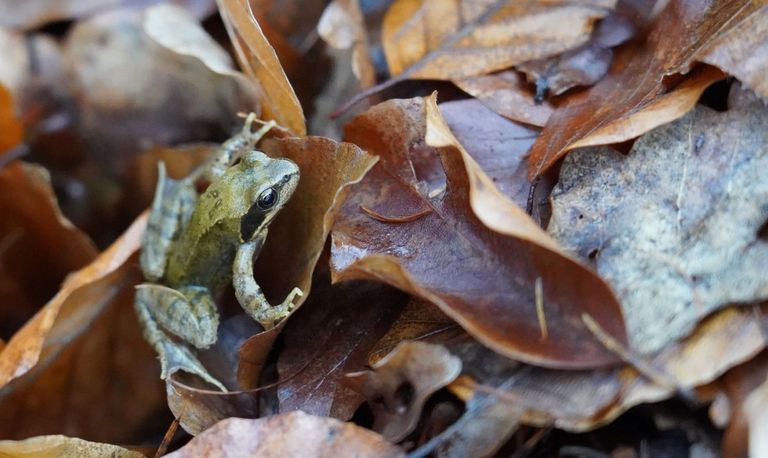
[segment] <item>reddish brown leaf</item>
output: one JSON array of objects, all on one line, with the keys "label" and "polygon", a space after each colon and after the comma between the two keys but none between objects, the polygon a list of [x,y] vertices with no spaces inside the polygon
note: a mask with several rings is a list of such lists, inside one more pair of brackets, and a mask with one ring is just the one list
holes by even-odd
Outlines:
[{"label": "reddish brown leaf", "polygon": [[21,142],[23,133],[21,123],[17,120],[16,115],[13,97],[9,91],[0,83],[0,162],[2,162],[2,155],[8,150]]},{"label": "reddish brown leaf", "polygon": [[564,155],[573,144],[618,119],[631,116],[643,110],[664,93],[664,77],[676,73],[686,72],[693,61],[701,57],[701,51],[714,40],[731,30],[737,23],[750,15],[757,7],[754,3],[744,0],[721,0],[712,2],[703,0],[690,1],[672,0],[652,24],[645,42],[631,44],[618,50],[609,74],[587,92],[585,96],[571,102],[552,116],[531,151],[530,166],[530,175],[535,176],[540,174]]},{"label": "reddish brown leaf", "polygon": [[247,0],[218,0],[219,10],[228,31],[241,65],[245,71],[249,75],[262,86],[263,91],[261,95],[264,107],[264,113],[267,118],[276,120],[279,124],[291,130],[294,134],[302,136],[306,134],[306,128],[303,110],[274,50],[267,40],[258,23],[251,12],[251,8]]},{"label": "reddish brown leaf", "polygon": [[247,456],[270,456],[292,458],[311,456],[330,456],[342,458],[361,456],[374,457],[404,457],[403,452],[374,433],[350,423],[344,423],[334,419],[312,416],[299,411],[260,419],[251,420],[232,418],[223,421],[194,439],[177,451],[166,456],[173,458],[208,456],[232,457]]},{"label": "reddish brown leaf", "polygon": [[454,79],[497,71],[527,61],[554,55],[584,43],[588,38],[594,21],[606,15],[616,2],[612,0],[596,0],[562,4],[547,4],[540,2],[523,3],[503,0],[466,1],[446,0],[441,1],[397,0],[389,9],[383,23],[382,39],[391,75],[403,74],[410,78],[439,79]]},{"label": "reddish brown leaf", "polygon": [[754,2],[762,6],[745,16],[741,16],[739,22],[726,33],[717,38],[710,46],[701,53],[700,60],[717,66],[724,71],[735,76],[764,99],[768,98],[768,79],[764,78],[768,70],[768,6],[763,2]]},{"label": "reddish brown leaf", "polygon": [[355,383],[359,385],[373,411],[375,418],[373,429],[379,432],[386,438],[394,442],[400,441],[413,431],[419,420],[424,404],[433,393],[449,384],[461,373],[461,361],[442,346],[419,342],[402,342],[388,355],[376,363],[373,370],[346,375]]},{"label": "reddish brown leaf", "polygon": [[340,383],[343,373],[363,370],[366,366],[368,353],[377,341],[392,325],[406,300],[406,296],[391,287],[370,282],[354,282],[331,286],[327,272],[323,275],[316,275],[313,293],[300,312],[287,323],[284,333],[284,349],[277,360],[281,383],[278,388],[278,398],[280,402],[280,412],[299,410],[315,415],[329,416],[347,421],[363,401],[363,397]]},{"label": "reddish brown leaf", "polygon": [[[96,256],[96,250],[90,239],[63,217],[58,208],[49,181],[48,173],[42,168],[15,161],[0,168],[0,251],[0,338],[7,339],[12,335],[44,304],[56,293],[65,275],[85,265]],[[36,340],[45,336],[53,323],[52,317],[44,318],[48,312],[39,312],[38,323],[41,327],[32,332],[34,342],[29,341],[9,343],[0,357],[0,386],[18,374],[19,375],[35,364],[41,341]],[[10,359],[10,352],[16,355]]]},{"label": "reddish brown leaf", "polygon": [[[412,99],[386,102],[355,118],[345,129],[348,139],[381,156],[381,161],[355,189],[354,197],[348,200],[334,228],[332,258],[335,279],[370,278],[385,281],[434,303],[483,343],[505,355],[542,365],[560,367],[588,367],[614,362],[618,357],[603,347],[582,324],[581,315],[586,313],[594,317],[619,341],[625,341],[625,332],[618,304],[607,286],[588,269],[562,252],[524,212],[505,197],[471,157],[456,142],[441,119],[433,100]],[[423,216],[400,222],[371,218],[362,206],[386,217],[399,219],[418,214]],[[440,173],[445,173],[447,187],[432,187]],[[537,293],[543,301],[544,320],[536,305]],[[442,147],[427,147],[425,140]],[[542,336],[542,326],[549,330]]]}]

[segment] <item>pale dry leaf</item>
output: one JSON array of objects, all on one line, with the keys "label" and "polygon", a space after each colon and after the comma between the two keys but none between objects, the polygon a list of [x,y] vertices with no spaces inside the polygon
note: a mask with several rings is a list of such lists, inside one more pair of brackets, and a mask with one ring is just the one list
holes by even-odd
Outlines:
[{"label": "pale dry leaf", "polygon": [[549,232],[567,248],[595,262],[599,273],[610,283],[619,297],[627,322],[632,348],[641,353],[651,353],[690,333],[701,318],[728,304],[755,302],[768,298],[768,281],[763,274],[763,267],[768,265],[768,245],[759,235],[768,217],[768,137],[768,112],[757,104],[721,113],[700,106],[680,120],[652,131],[639,139],[627,157],[608,149],[586,149],[573,152],[563,164],[559,183],[552,194],[553,212]]},{"label": "pale dry leaf", "polygon": [[144,458],[143,454],[114,445],[87,441],[77,438],[58,435],[40,436],[18,441],[0,441],[0,457],[7,458],[13,457],[18,458],[73,458],[77,457],[88,458],[98,458],[106,456],[114,458]]}]

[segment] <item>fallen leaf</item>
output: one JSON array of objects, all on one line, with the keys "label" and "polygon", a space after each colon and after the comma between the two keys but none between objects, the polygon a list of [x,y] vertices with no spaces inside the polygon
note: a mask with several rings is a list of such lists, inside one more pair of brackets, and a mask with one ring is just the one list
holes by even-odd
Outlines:
[{"label": "fallen leaf", "polygon": [[[234,126],[241,127],[242,121],[235,116],[238,111],[259,111],[254,87],[251,82],[227,68],[229,56],[207,36],[199,24],[183,10],[168,6],[163,6],[143,12],[119,10],[77,23],[68,36],[64,48],[63,60],[66,70],[66,85],[78,102],[78,123],[76,129],[91,156],[109,158],[114,169],[121,170],[126,158],[154,145],[165,145],[187,141],[206,140],[227,135]],[[166,27],[173,27],[174,32],[184,34],[172,40],[157,31]],[[178,90],[181,83],[186,90]]]},{"label": "fallen leaf", "polygon": [[531,2],[523,4],[512,1],[453,1],[396,0],[390,7],[384,19],[382,30],[382,42],[391,74],[424,79],[453,79],[483,74],[503,69],[524,62],[558,54],[584,43],[589,37],[593,22],[606,15],[615,4],[615,0],[592,0],[578,3],[558,4]]},{"label": "fallen leaf", "polygon": [[766,401],[764,395],[768,373],[768,352],[763,352],[750,361],[732,369],[723,378],[722,384],[727,397],[728,411],[727,428],[724,433],[722,445],[722,455],[728,458],[733,458],[745,456],[760,456],[752,446],[752,440],[759,441],[763,438],[759,430],[755,431],[751,428],[760,428],[764,421],[756,418],[760,411],[765,411]]},{"label": "fallen leaf", "polygon": [[262,100],[265,117],[276,120],[280,125],[289,129],[296,135],[302,136],[306,134],[306,128],[303,110],[274,50],[267,40],[252,13],[248,0],[217,0],[219,11],[226,26],[239,61],[245,72],[262,86]]},{"label": "fallen leaf", "polygon": [[748,87],[756,92],[764,99],[768,99],[768,82],[764,76],[768,70],[766,65],[768,53],[768,7],[762,2],[756,2],[760,7],[756,9],[752,9],[748,15],[741,16],[738,23],[716,39],[709,46],[700,53],[699,60],[714,65],[738,78]]},{"label": "fallen leaf", "polygon": [[333,0],[326,8],[317,25],[318,34],[331,46],[337,49],[352,49],[351,67],[354,73],[363,89],[369,87],[376,83],[375,69],[369,56],[368,39],[365,22],[358,0]]},{"label": "fallen leaf", "polygon": [[[133,309],[133,286],[140,281],[135,254],[146,222],[141,217],[123,236],[86,267],[68,277],[58,294],[17,333],[0,352],[0,437],[21,439],[33,435],[61,433],[104,442],[131,442],[139,439],[143,431],[152,428],[158,411],[164,410],[164,399],[154,352],[143,340]],[[161,431],[165,426],[161,424],[154,423]]]},{"label": "fallen leaf", "polygon": [[23,129],[21,124],[17,118],[15,108],[13,97],[9,91],[0,83],[0,133],[0,162],[2,162],[2,156],[11,148],[17,145],[22,141],[23,133]]},{"label": "fallen leaf", "polygon": [[5,457],[30,458],[62,457],[75,456],[86,458],[97,458],[108,456],[115,458],[142,458],[144,455],[115,445],[91,442],[76,438],[57,435],[35,437],[19,441],[0,441],[0,455]]},{"label": "fallen leaf", "polygon": [[[67,220],[60,212],[46,171],[38,166],[14,161],[0,168],[0,270],[0,338],[8,339],[54,295],[67,274],[82,267],[94,258],[97,252],[89,238]],[[0,387],[18,371],[22,373],[35,362],[35,353],[40,350],[36,345],[27,343],[21,345],[9,343],[4,349],[0,364]],[[9,352],[20,351],[19,359],[7,366]]]},{"label": "fallen leaf", "polygon": [[497,73],[470,77],[459,79],[453,81],[459,88],[471,95],[493,111],[512,120],[536,126],[544,126],[555,108],[551,100],[547,100],[540,104],[535,103],[535,94],[519,73],[513,70],[507,70]]},{"label": "fallen leaf", "polygon": [[340,383],[344,373],[363,370],[366,366],[368,352],[387,331],[396,319],[405,302],[407,297],[393,288],[373,282],[354,282],[331,285],[328,272],[316,276],[313,294],[299,312],[287,324],[283,333],[284,350],[280,353],[277,363],[280,383],[277,392],[280,412],[300,410],[313,415],[329,416],[347,421],[364,400],[363,396]]},{"label": "fallen leaf", "polygon": [[758,235],[768,216],[768,211],[763,204],[768,198],[768,141],[764,134],[768,129],[768,115],[760,104],[719,113],[699,106],[683,118],[646,134],[636,142],[627,157],[606,148],[574,151],[566,160],[561,170],[560,181],[552,195],[553,214],[548,231],[567,248],[594,262],[600,275],[610,283],[620,299],[633,349],[642,354],[652,353],[689,334],[701,318],[730,303],[747,303],[768,299],[768,284],[760,267],[768,264],[768,248]]},{"label": "fallen leaf", "polygon": [[[581,315],[587,313],[594,317],[621,342],[624,332],[618,304],[607,286],[587,268],[564,253],[524,212],[503,195],[477,164],[456,142],[441,119],[433,98],[388,101],[353,119],[346,129],[347,139],[380,156],[382,160],[353,191],[334,226],[331,263],[335,281],[358,278],[369,278],[384,281],[434,303],[486,345],[509,357],[547,366],[576,368],[597,366],[616,362],[617,356],[606,349],[582,324]],[[447,187],[431,187],[433,176],[445,174]],[[537,293],[543,304],[537,313]],[[441,148],[429,147],[427,141]]]},{"label": "fallen leaf", "polygon": [[214,455],[223,457],[248,456],[280,456],[284,457],[331,456],[342,458],[359,456],[376,457],[405,457],[404,453],[397,447],[389,443],[373,432],[350,423],[344,423],[331,418],[317,417],[300,412],[293,412],[254,420],[232,418],[222,421],[204,433],[194,438],[182,448],[166,456],[173,458]]},{"label": "fallen leaf", "polygon": [[550,167],[580,140],[610,123],[624,117],[629,117],[643,110],[664,93],[664,78],[669,75],[687,72],[694,61],[701,58],[701,52],[710,43],[727,32],[758,7],[753,2],[720,0],[712,2],[705,0],[688,1],[672,0],[656,18],[648,31],[646,40],[641,43],[632,43],[618,50],[609,73],[580,97],[560,109],[551,117],[530,152],[530,177],[537,176]]},{"label": "fallen leaf", "polygon": [[432,394],[449,384],[461,373],[461,361],[442,346],[420,342],[402,342],[388,355],[376,363],[370,371],[347,374],[348,378],[359,385],[373,412],[375,419],[373,429],[390,441],[399,442],[415,429],[420,418],[425,403]]}]

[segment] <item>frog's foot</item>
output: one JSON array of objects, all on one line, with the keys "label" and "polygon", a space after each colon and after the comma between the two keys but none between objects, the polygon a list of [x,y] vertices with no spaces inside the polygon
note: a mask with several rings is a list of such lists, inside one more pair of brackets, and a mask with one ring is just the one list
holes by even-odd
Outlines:
[{"label": "frog's foot", "polygon": [[226,392],[225,386],[210,374],[191,351],[185,346],[177,343],[172,340],[159,328],[150,311],[149,305],[144,302],[137,291],[136,299],[134,304],[145,338],[158,353],[161,364],[161,378],[166,379],[175,372],[180,370],[197,375],[207,382]]},{"label": "frog's foot", "polygon": [[186,286],[177,290],[158,284],[143,284],[137,286],[136,300],[146,304],[154,320],[164,329],[200,349],[206,349],[216,342],[219,316],[214,301],[207,288],[196,286]]},{"label": "frog's foot", "polygon": [[257,321],[267,330],[274,328],[278,322],[289,315],[295,307],[294,300],[304,295],[300,288],[295,287],[288,295],[281,304],[274,306],[268,306],[257,312]]}]

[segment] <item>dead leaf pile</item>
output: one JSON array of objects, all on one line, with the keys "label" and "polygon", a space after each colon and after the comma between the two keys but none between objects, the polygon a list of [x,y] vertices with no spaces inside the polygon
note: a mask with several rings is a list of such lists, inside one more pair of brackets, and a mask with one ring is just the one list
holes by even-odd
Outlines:
[{"label": "dead leaf pile", "polygon": [[[768,395],[768,89],[765,83],[768,5],[746,0],[594,0],[575,2],[488,0],[275,1],[263,0],[0,2],[0,299],[0,456],[440,456],[765,456]],[[297,163],[301,176],[296,192],[272,224],[254,267],[254,278],[272,304],[298,286],[304,293],[288,317],[266,332],[242,310],[231,287],[215,299],[221,317],[216,344],[192,353],[229,391],[218,391],[195,375],[177,371],[165,380],[133,310],[135,286],[143,282],[138,260],[160,160],[176,180],[189,175],[224,141],[241,131],[246,113],[277,123],[256,148]],[[201,192],[214,177],[196,183]]]}]

